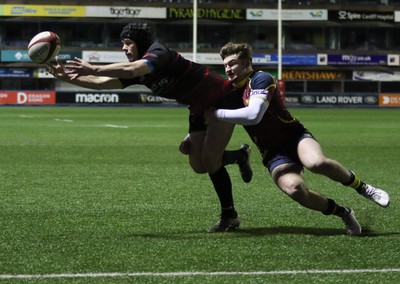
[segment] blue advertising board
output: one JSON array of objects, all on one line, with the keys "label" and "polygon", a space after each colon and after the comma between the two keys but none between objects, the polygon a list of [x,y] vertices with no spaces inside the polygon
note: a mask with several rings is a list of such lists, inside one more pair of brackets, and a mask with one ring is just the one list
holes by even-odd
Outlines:
[{"label": "blue advertising board", "polygon": [[7,78],[5,77],[12,78],[29,78],[33,77],[33,70],[29,68],[0,68],[0,78]]},{"label": "blue advertising board", "polygon": [[387,55],[364,55],[344,54],[338,54],[336,55],[332,54],[328,54],[328,65],[387,65]]},{"label": "blue advertising board", "polygon": [[[318,65],[318,55],[316,54],[283,54],[282,57],[282,65],[292,65],[309,66],[313,66]],[[276,54],[253,54],[253,64],[256,65],[262,65],[269,64],[274,65],[278,64],[278,55]]]}]

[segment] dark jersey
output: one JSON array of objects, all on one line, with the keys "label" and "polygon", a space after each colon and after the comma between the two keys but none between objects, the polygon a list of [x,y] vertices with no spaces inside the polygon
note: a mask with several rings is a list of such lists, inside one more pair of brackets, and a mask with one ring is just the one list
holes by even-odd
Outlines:
[{"label": "dark jersey", "polygon": [[277,149],[292,139],[296,139],[307,130],[303,126],[297,119],[295,119],[287,109],[285,103],[284,98],[278,88],[275,80],[270,74],[263,72],[255,72],[250,77],[246,83],[245,89],[243,93],[243,104],[247,106],[251,96],[256,96],[268,102],[269,106],[260,123],[256,125],[244,126],[244,127],[264,157],[269,150]]},{"label": "dark jersey", "polygon": [[120,79],[124,87],[135,84],[139,84],[147,86],[155,95],[176,100],[181,103],[189,106],[192,113],[200,113],[211,106],[218,104],[233,88],[230,83],[217,73],[204,66],[183,58],[180,54],[157,42],[152,44],[146,52],[142,59],[146,60],[152,72],[142,77],[130,79]]}]

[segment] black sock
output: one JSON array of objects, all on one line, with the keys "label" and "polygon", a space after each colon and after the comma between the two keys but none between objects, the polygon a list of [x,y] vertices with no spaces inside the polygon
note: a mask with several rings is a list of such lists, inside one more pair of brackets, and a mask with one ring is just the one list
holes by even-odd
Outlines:
[{"label": "black sock", "polygon": [[229,151],[225,150],[223,154],[222,162],[224,164],[222,165],[237,164],[241,162],[244,162],[246,155],[243,150],[231,150]]},{"label": "black sock", "polygon": [[234,204],[232,190],[232,186],[230,177],[225,167],[221,167],[218,171],[212,174],[208,174],[213,184],[218,197],[220,202],[222,211],[226,211],[225,214],[227,214],[235,212],[234,208]]},{"label": "black sock", "polygon": [[325,215],[335,215],[340,217],[344,216],[343,215],[347,210],[346,208],[342,206],[337,204],[334,200],[328,198],[328,207],[326,211],[322,213]]},{"label": "black sock", "polygon": [[361,194],[365,191],[366,185],[365,183],[355,176],[355,174],[351,171],[350,170],[351,176],[351,178],[349,183],[343,183],[343,185],[351,187],[357,191],[357,192]]}]

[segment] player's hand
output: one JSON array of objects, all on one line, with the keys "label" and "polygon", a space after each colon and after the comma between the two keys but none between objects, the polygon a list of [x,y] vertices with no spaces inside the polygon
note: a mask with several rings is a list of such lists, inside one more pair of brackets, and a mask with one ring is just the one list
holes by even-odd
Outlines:
[{"label": "player's hand", "polygon": [[180,144],[179,146],[179,150],[182,154],[187,155],[190,153],[190,134],[188,134]]},{"label": "player's hand", "polygon": [[56,61],[56,63],[54,64],[50,63],[46,63],[47,71],[55,77],[59,79],[66,80],[70,80],[70,78],[66,72],[64,65],[61,61],[57,55],[55,59]]},{"label": "player's hand", "polygon": [[70,79],[75,79],[80,76],[92,75],[93,74],[94,66],[80,58],[75,57],[75,59],[73,60],[69,60],[67,61],[65,66],[66,70],[66,73],[72,78]]}]

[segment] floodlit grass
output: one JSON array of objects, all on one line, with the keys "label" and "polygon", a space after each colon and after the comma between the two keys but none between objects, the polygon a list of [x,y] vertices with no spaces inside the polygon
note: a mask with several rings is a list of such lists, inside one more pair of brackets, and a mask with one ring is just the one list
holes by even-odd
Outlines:
[{"label": "floodlit grass", "polygon": [[[250,184],[242,183],[236,166],[229,167],[234,187],[236,206],[242,220],[241,229],[234,233],[210,234],[205,231],[218,219],[219,209],[218,201],[207,176],[194,174],[187,164],[187,157],[179,154],[177,147],[187,131],[187,110],[183,108],[73,108],[8,107],[0,109],[0,182],[1,190],[0,213],[0,283],[252,283],[398,283],[400,279],[400,211],[399,206],[400,110],[298,109],[291,110],[313,133],[322,145],[327,156],[334,158],[355,171],[367,182],[386,189],[392,197],[391,207],[384,209],[361,197],[353,190],[307,172],[306,176],[309,186],[342,204],[353,207],[366,233],[360,237],[346,236],[341,220],[302,208],[279,191],[272,183],[255,148],[252,157],[254,177]],[[239,125],[228,148],[233,149],[250,140]]]}]

